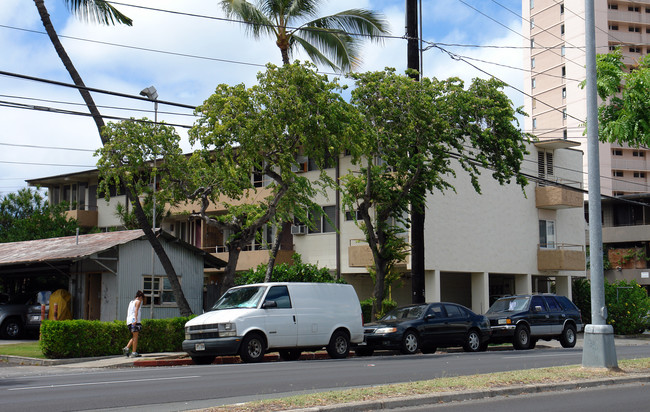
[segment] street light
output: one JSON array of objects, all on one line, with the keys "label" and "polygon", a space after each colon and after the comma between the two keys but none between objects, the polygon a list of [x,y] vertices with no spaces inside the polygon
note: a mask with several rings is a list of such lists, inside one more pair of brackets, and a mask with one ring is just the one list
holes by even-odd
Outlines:
[{"label": "street light", "polygon": [[[154,102],[154,123],[157,129],[158,94],[156,89],[153,85],[144,89],[140,93],[140,95],[145,97]],[[152,258],[151,262],[152,268],[151,276],[150,305],[150,318],[153,319],[154,317],[153,311],[154,307],[154,286],[155,282],[154,278],[155,266],[155,255],[152,247]],[[156,175],[154,172],[153,189],[153,199],[152,222],[152,229],[155,233],[156,215],[156,194],[155,196],[156,188]],[[153,166],[155,170],[156,165],[156,154],[154,152]]]},{"label": "street light", "polygon": [[[157,128],[157,121],[158,101],[157,103],[158,95],[157,90],[153,85],[142,90],[139,94],[143,96],[154,102],[154,123]],[[154,172],[153,191],[153,200],[152,223],[152,228],[155,232],[156,216],[156,198],[155,194],[156,188],[156,175]],[[155,169],[156,165],[156,159],[154,154],[153,164]]]}]

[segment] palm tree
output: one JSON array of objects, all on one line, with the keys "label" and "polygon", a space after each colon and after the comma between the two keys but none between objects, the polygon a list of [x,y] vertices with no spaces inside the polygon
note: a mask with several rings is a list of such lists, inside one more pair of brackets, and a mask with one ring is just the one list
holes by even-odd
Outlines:
[{"label": "palm tree", "polygon": [[[64,48],[54,28],[43,0],[34,0],[37,9],[46,31],[58,55],[79,91],[91,114],[99,132],[102,144],[106,143],[105,138],[102,133],[105,123],[82,79]],[[130,193],[127,188],[125,195],[133,202],[135,216],[163,267],[169,280],[182,317],[191,315],[192,311],[184,295],[174,268],[162,245],[151,227],[143,209],[138,196]],[[106,25],[124,24],[130,26],[132,25],[132,20],[117,10],[114,6],[103,0],[63,0],[72,14],[79,17],[83,20]]]},{"label": "palm tree", "polygon": [[247,30],[256,38],[260,38],[263,34],[276,38],[276,45],[280,48],[283,64],[289,64],[292,53],[299,45],[315,63],[327,65],[337,71],[345,72],[355,69],[361,62],[359,55],[361,41],[366,37],[376,41],[381,41],[383,35],[388,34],[387,24],[379,14],[363,9],[353,9],[318,18],[318,0],[259,0],[254,4],[245,0],[222,0],[221,5],[228,17],[239,19],[247,24]]}]

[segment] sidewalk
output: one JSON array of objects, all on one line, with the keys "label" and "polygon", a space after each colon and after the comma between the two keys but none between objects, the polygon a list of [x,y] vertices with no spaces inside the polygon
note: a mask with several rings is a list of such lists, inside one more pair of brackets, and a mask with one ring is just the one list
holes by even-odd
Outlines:
[{"label": "sidewalk", "polygon": [[[4,355],[0,355],[0,360],[15,365],[51,366],[74,368],[105,368],[170,366],[193,365],[192,361],[185,352],[167,352],[165,353],[142,353],[140,358],[130,358],[120,355],[92,358],[52,359],[38,359]],[[615,336],[615,345],[631,346],[642,345],[650,345],[650,334],[644,334],[631,337],[621,336]],[[239,356],[224,356],[216,358],[214,364],[231,364],[240,362]],[[326,359],[329,355],[324,351],[307,353],[302,354],[301,359]],[[541,340],[537,342],[537,349],[546,347],[555,348],[561,347],[560,343],[556,340],[547,341]],[[278,361],[280,356],[276,353],[265,354],[265,361]],[[510,344],[498,347],[491,348],[488,350],[511,350]],[[461,348],[451,348],[449,349],[441,349],[440,352],[462,352]],[[582,334],[579,333],[576,348],[582,348],[583,340]]]}]

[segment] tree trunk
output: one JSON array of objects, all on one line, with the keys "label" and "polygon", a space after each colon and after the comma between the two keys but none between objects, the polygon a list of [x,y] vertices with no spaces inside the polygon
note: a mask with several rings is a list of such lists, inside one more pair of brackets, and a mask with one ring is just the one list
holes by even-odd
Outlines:
[{"label": "tree trunk", "polygon": [[380,258],[375,260],[376,273],[375,276],[375,284],[373,294],[374,299],[371,314],[371,320],[374,321],[376,317],[381,311],[385,293],[386,262],[385,262]]},{"label": "tree trunk", "polygon": [[105,140],[102,134],[102,129],[105,125],[102,117],[99,112],[95,103],[85,85],[81,77],[74,66],[70,58],[61,43],[51,21],[50,17],[43,0],[33,0],[36,6],[40,17],[43,23],[45,29],[59,57],[72,79],[75,85],[79,87],[78,90],[87,106],[100,134],[100,139],[104,145]]},{"label": "tree trunk", "polygon": [[275,262],[280,246],[282,236],[283,232],[283,227],[284,226],[280,225],[277,230],[276,236],[275,238],[275,242],[272,247],[267,266],[264,282],[271,282],[272,274]]},{"label": "tree trunk", "polygon": [[220,298],[229,288],[234,287],[234,280],[236,273],[236,268],[241,250],[241,244],[238,242],[229,244],[228,257],[228,261],[225,270],[223,281],[218,286],[218,293]]},{"label": "tree trunk", "polygon": [[186,299],[174,268],[161,243],[153,231],[147,219],[138,197],[132,195],[128,189],[126,189],[126,194],[131,200],[134,207],[134,212],[139,224],[161,263],[169,281],[177,303],[181,316],[191,316],[193,313]]},{"label": "tree trunk", "polygon": [[[51,21],[50,17],[43,0],[34,0],[37,9],[46,31],[58,55],[72,79],[88,108],[94,120],[99,133],[102,144],[106,143],[102,130],[105,125],[104,121],[82,79],[60,41]],[[164,249],[150,226],[137,196],[133,196],[127,188],[126,193],[127,197],[132,199],[135,215],[140,225],[162,265],[170,282],[175,298],[182,316],[190,316],[192,312],[186,299],[185,298],[176,273]]]}]

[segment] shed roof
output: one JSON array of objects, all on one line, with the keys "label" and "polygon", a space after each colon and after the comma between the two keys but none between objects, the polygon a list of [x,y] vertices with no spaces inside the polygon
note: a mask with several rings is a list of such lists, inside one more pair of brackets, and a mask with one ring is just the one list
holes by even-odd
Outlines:
[{"label": "shed roof", "polygon": [[[97,233],[91,234],[8,243],[0,243],[0,266],[82,259],[107,250],[119,245],[139,239],[146,239],[144,232],[140,229]],[[226,263],[222,260],[187,243],[181,241],[161,230],[160,235],[168,240],[176,240],[179,245],[204,256],[206,265],[213,267],[223,267]]]}]

